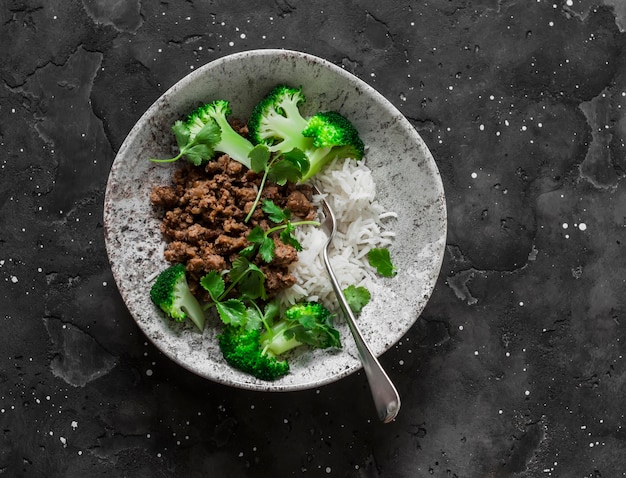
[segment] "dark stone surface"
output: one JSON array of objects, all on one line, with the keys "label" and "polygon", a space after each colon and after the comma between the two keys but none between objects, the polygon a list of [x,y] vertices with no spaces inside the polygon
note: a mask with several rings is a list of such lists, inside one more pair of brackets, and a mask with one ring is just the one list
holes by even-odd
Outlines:
[{"label": "dark stone surface", "polygon": [[[617,477],[626,473],[624,399],[626,392],[626,314],[625,291],[626,193],[624,186],[626,140],[626,8],[621,0],[431,0],[427,2],[387,2],[203,1],[7,0],[0,10],[0,291],[3,306],[0,381],[0,474],[9,477],[200,477],[331,476],[354,477]],[[193,376],[166,359],[142,336],[119,297],[109,269],[103,241],[102,204],[108,170],[127,133],[152,101],[192,69],[229,53],[259,47],[289,48],[316,54],[346,68],[379,90],[408,117],[432,150],[443,177],[449,210],[449,238],[443,269],[430,303],[411,331],[381,359],[403,396],[400,418],[388,426],[376,422],[364,376],[360,373],[323,388],[291,394],[262,394],[228,388]]]}]

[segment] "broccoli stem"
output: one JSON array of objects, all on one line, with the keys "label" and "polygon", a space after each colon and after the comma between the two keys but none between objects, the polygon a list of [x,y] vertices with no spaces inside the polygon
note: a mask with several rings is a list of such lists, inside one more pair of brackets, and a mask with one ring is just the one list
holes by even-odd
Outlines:
[{"label": "broccoli stem", "polygon": [[205,319],[204,310],[196,298],[192,294],[188,287],[184,286],[180,283],[175,286],[174,295],[180,297],[180,307],[198,328],[200,331],[204,331]]},{"label": "broccoli stem", "polygon": [[329,154],[333,148],[329,147],[320,147],[318,148],[313,148],[306,151],[309,161],[309,169],[302,177],[299,182],[304,182],[314,176],[320,171],[321,171],[326,164],[330,163],[335,156]]},{"label": "broccoli stem", "polygon": [[221,136],[219,141],[214,148],[216,151],[220,151],[227,154],[232,158],[243,164],[246,168],[251,169],[251,164],[249,155],[253,148],[252,144],[242,136],[232,129],[225,116],[215,114],[214,118],[221,130]]},{"label": "broccoli stem", "polygon": [[267,353],[274,356],[278,356],[285,352],[286,352],[303,344],[294,338],[296,337],[286,338],[285,333],[291,326],[287,321],[280,321],[272,327],[266,332],[261,335],[261,344],[263,348],[263,353]]},{"label": "broccoli stem", "polygon": [[[273,128],[283,136],[283,140],[273,145],[268,145],[270,151],[286,153],[295,148],[305,151],[313,148],[313,140],[303,136],[301,132],[306,128],[308,123],[299,115],[286,117],[280,115],[273,115],[270,120]],[[290,115],[295,115],[288,103],[284,108]]]}]

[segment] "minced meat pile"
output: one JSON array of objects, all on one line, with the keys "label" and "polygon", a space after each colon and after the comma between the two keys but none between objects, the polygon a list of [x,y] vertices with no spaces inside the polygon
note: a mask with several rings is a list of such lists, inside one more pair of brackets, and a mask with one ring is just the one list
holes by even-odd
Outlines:
[{"label": "minced meat pile", "polygon": [[[199,284],[199,279],[211,270],[220,271],[230,269],[240,250],[250,244],[246,238],[252,228],[259,224],[265,231],[274,225],[260,208],[261,200],[248,223],[244,223],[244,219],[253,205],[262,177],[225,154],[201,166],[196,166],[186,163],[174,172],[172,185],[154,187],[150,194],[150,201],[163,216],[161,231],[168,242],[164,255],[166,260],[172,263],[185,263],[190,290],[201,300],[209,301],[208,295]],[[270,199],[279,207],[289,209],[293,215],[304,220],[314,219],[316,213],[311,201],[312,192],[310,187],[291,183],[281,186],[267,181],[262,192],[262,199]],[[289,265],[297,260],[297,251],[290,245],[283,244],[277,234],[273,239],[275,243],[275,257],[269,264],[256,257],[253,261],[266,275],[265,287],[269,296],[295,283],[295,277],[287,271]]]}]

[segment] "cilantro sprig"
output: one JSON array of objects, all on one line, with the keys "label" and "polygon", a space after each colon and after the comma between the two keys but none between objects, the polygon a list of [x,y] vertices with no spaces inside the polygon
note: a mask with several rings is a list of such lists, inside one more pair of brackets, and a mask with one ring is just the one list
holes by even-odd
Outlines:
[{"label": "cilantro sprig", "polygon": [[[238,325],[254,324],[255,320],[249,320],[257,316],[255,299],[267,299],[265,287],[265,275],[259,268],[244,257],[239,257],[234,261],[229,273],[231,282],[227,288],[223,276],[218,271],[211,271],[200,279],[200,284],[209,294],[211,301],[206,307],[215,306],[220,318],[225,324]],[[228,298],[229,294],[236,286],[240,298]]]},{"label": "cilantro sprig", "polygon": [[221,130],[216,121],[211,119],[193,136],[188,126],[182,121],[178,120],[173,124],[172,128],[179,150],[179,154],[169,159],[159,159],[151,158],[150,161],[158,163],[165,163],[174,162],[184,156],[188,161],[197,166],[214,155],[214,150],[213,146],[219,142],[221,138]]},{"label": "cilantro sprig", "polygon": [[310,163],[305,153],[297,148],[285,153],[272,155],[267,146],[263,144],[259,144],[253,148],[249,155],[251,163],[251,169],[258,174],[263,173],[262,179],[254,202],[244,222],[248,222],[254,213],[261,197],[262,192],[268,179],[279,185],[283,186],[289,181],[294,183],[300,180],[309,169]]},{"label": "cilantro sprig", "polygon": [[262,202],[262,209],[276,225],[266,230],[257,225],[250,232],[247,237],[250,245],[240,251],[240,255],[248,259],[251,259],[258,254],[267,264],[275,258],[275,244],[271,235],[276,232],[279,232],[279,238],[284,244],[293,246],[297,251],[302,251],[302,246],[294,234],[296,227],[304,225],[320,225],[319,221],[301,221],[291,222],[291,213],[288,208],[282,209],[272,201],[267,199]]}]

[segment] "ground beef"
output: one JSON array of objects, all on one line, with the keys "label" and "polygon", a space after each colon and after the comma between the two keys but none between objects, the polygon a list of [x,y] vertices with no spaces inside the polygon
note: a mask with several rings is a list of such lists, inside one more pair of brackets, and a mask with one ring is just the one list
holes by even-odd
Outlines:
[{"label": "ground beef", "polygon": [[[170,263],[185,263],[191,290],[202,300],[209,300],[199,283],[199,279],[211,270],[221,271],[230,269],[240,250],[248,245],[247,236],[251,229],[257,225],[267,230],[274,225],[260,208],[260,202],[248,223],[244,223],[244,218],[251,209],[261,181],[261,176],[246,168],[240,163],[223,155],[201,167],[185,163],[174,172],[172,185],[153,187],[149,199],[162,219],[161,230],[168,244],[163,255]],[[311,220],[316,214],[311,202],[312,191],[309,186],[288,184],[281,186],[267,181],[261,198],[273,200],[280,208],[288,208],[296,218]],[[273,238],[275,245],[275,259],[270,263],[265,263],[258,257],[253,260],[266,275],[266,289],[270,296],[283,289],[292,286],[295,282],[294,276],[288,272],[288,266],[297,260],[297,251],[290,245],[283,244],[277,234]]]}]

